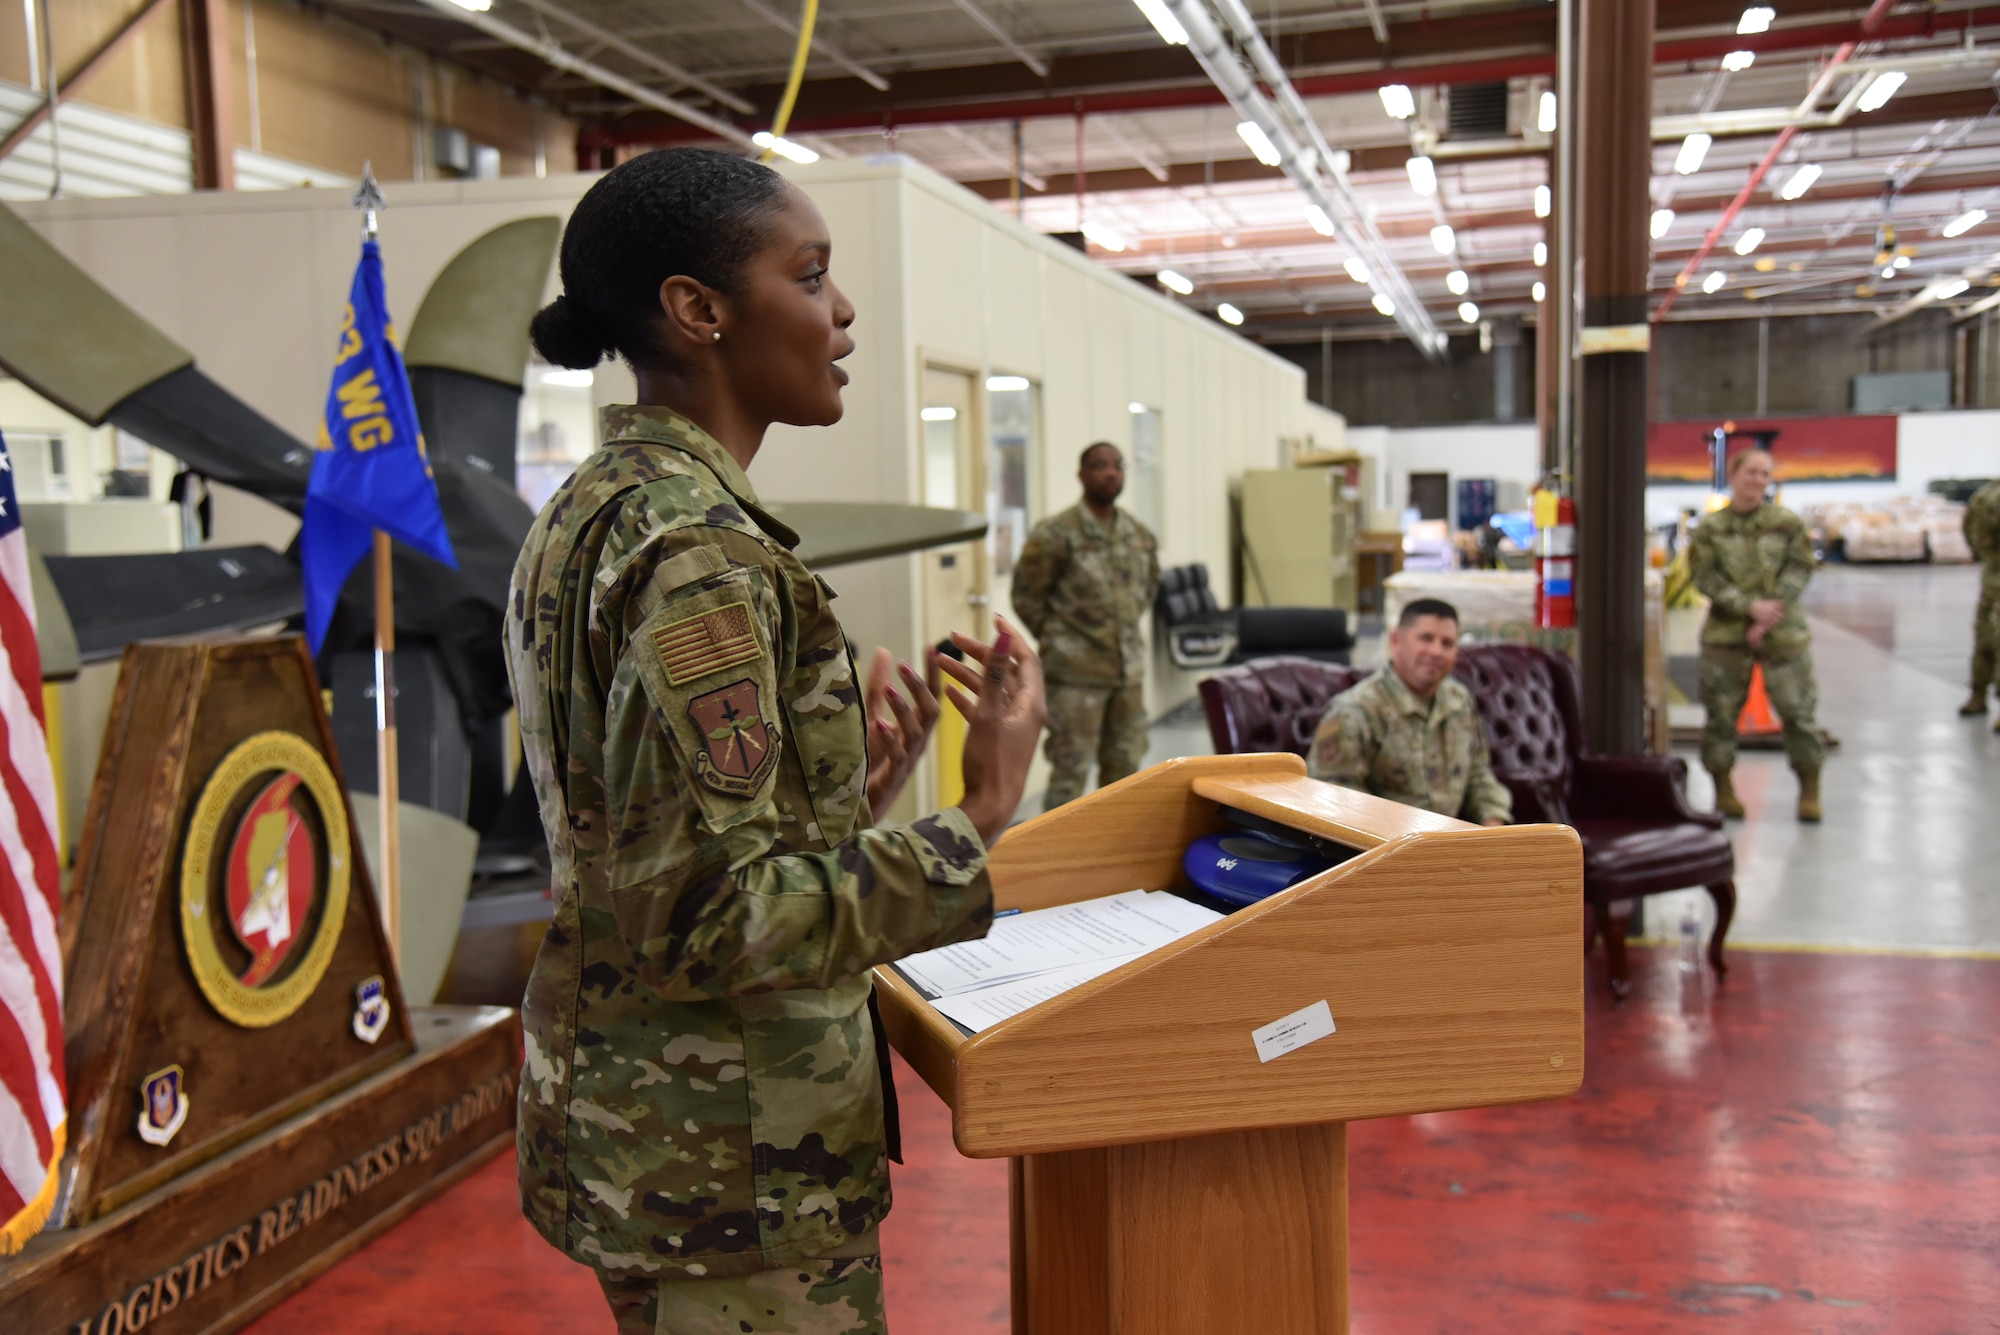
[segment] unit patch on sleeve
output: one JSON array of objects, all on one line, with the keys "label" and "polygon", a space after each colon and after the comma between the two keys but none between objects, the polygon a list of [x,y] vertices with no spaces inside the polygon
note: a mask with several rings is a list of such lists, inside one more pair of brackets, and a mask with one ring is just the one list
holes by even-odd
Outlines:
[{"label": "unit patch on sleeve", "polygon": [[747,604],[739,602],[691,616],[653,631],[653,638],[669,681],[677,686],[707,675],[761,657]]},{"label": "unit patch on sleeve", "polygon": [[777,728],[764,722],[760,688],[754,680],[743,679],[690,700],[686,710],[702,736],[703,748],[695,757],[696,776],[711,789],[734,796],[754,796],[777,753],[779,737]]}]

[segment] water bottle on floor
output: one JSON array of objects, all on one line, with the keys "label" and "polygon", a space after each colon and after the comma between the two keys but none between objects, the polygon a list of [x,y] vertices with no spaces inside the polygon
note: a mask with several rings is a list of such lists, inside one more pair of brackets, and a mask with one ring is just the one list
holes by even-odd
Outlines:
[{"label": "water bottle on floor", "polygon": [[1684,911],[1679,923],[1679,969],[1685,973],[1699,972],[1700,967],[1700,924],[1695,908],[1691,904]]}]

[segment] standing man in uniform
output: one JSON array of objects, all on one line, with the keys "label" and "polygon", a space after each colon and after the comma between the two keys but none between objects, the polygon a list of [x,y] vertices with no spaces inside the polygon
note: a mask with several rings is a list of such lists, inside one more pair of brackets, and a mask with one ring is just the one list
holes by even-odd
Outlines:
[{"label": "standing man in uniform", "polygon": [[[1981,591],[1975,618],[1970,697],[1960,708],[1961,715],[1982,716],[1987,712],[1989,687],[1995,684],[1996,653],[2000,653],[2000,479],[1988,481],[1970,497],[1963,520],[1963,532],[1976,558],[1981,564]],[[2000,721],[1996,721],[1995,730],[2000,732]]]},{"label": "standing man in uniform", "polygon": [[1156,539],[1141,523],[1115,505],[1125,483],[1124,459],[1117,446],[1100,441],[1083,450],[1078,477],[1084,493],[1080,503],[1034,526],[1014,571],[1011,597],[1017,616],[1041,646],[1050,727],[1044,752],[1052,768],[1043,808],[1048,811],[1081,795],[1094,752],[1102,786],[1136,771],[1146,751],[1145,650],[1139,627],[1159,582]]},{"label": "standing man in uniform", "polygon": [[1490,748],[1470,691],[1452,676],[1459,648],[1456,608],[1443,600],[1424,598],[1407,603],[1389,637],[1389,664],[1330,701],[1317,729],[1307,766],[1311,777],[1486,826],[1506,825],[1511,818],[1512,794],[1492,771]]},{"label": "standing man in uniform", "polygon": [[1814,824],[1822,819],[1818,784],[1825,748],[1815,722],[1816,685],[1810,649],[1810,632],[1799,601],[1815,570],[1815,557],[1805,525],[1794,512],[1764,500],[1774,474],[1771,454],[1754,448],[1737,455],[1727,466],[1732,503],[1705,516],[1691,536],[1690,559],[1695,587],[1711,601],[1700,639],[1700,690],[1706,715],[1701,755],[1716,784],[1716,810],[1740,820],[1745,811],[1732,785],[1738,719],[1748,696],[1753,669],[1762,665],[1767,694],[1783,725],[1784,747],[1800,783],[1797,820]]}]

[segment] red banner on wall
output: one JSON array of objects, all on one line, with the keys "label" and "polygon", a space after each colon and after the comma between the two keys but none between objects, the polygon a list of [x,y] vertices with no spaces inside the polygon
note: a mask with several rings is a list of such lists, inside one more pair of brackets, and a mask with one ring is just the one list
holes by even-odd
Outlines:
[{"label": "red banner on wall", "polygon": [[1728,454],[1763,445],[1773,453],[1779,482],[1894,480],[1897,474],[1897,417],[1883,415],[1803,418],[1708,420],[1650,424],[1647,449],[1647,482],[1658,484],[1685,483],[1706,484],[1712,476],[1711,439],[1718,426],[1729,432]]}]

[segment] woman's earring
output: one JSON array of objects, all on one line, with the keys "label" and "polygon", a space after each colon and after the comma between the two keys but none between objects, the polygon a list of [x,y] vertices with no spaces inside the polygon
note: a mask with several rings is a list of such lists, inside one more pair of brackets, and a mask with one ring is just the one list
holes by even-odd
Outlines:
[{"label": "woman's earring", "polygon": [[720,331],[712,331],[712,341],[718,341],[721,339],[722,335]]}]

